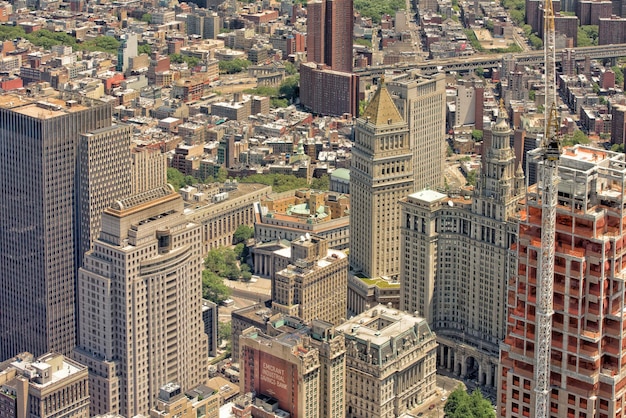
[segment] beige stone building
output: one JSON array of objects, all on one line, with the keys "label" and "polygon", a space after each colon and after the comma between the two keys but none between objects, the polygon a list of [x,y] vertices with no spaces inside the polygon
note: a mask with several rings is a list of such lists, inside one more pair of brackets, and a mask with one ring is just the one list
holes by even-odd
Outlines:
[{"label": "beige stone building", "polygon": [[494,387],[496,383],[496,373],[499,344],[505,336],[506,312],[506,285],[509,266],[509,247],[516,240],[517,228],[515,217],[524,191],[524,177],[520,166],[516,166],[514,153],[510,146],[512,132],[506,119],[506,111],[501,109],[501,116],[490,130],[486,131],[482,167],[473,195],[466,197],[453,197],[431,190],[424,190],[410,195],[402,202],[401,249],[402,258],[401,291],[401,309],[408,312],[417,312],[426,319],[437,336],[439,347],[439,365],[445,367],[464,378],[476,379],[482,385]]},{"label": "beige stone building", "polygon": [[438,74],[431,76],[425,76],[415,72],[398,77],[389,82],[387,87],[400,113],[408,124],[410,147],[413,153],[414,191],[419,191],[425,188],[443,188],[446,144],[445,138],[446,116],[446,83],[444,74]]},{"label": "beige stone building", "polygon": [[418,316],[409,314],[382,305],[378,305],[354,317],[335,329],[345,337],[346,353],[346,417],[395,418],[415,407],[435,393],[436,385],[436,357],[437,345],[434,334],[430,329],[426,320]]},{"label": "beige stone building", "polygon": [[156,401],[156,405],[150,410],[150,418],[219,418],[219,409],[221,405],[221,399],[218,392],[204,385],[200,385],[190,390],[183,392],[179,384],[170,383],[160,388],[159,395]]},{"label": "beige stone building", "polygon": [[272,281],[272,307],[275,311],[295,316],[307,322],[317,319],[327,321],[336,325],[340,324],[346,316],[348,261],[348,256],[344,252],[328,249],[328,242],[320,237],[305,235],[291,243],[291,260],[289,265],[276,273]]},{"label": "beige stone building", "polygon": [[132,169],[131,194],[136,194],[159,187],[167,183],[167,155],[161,152],[160,148],[140,147],[134,147],[131,152]]},{"label": "beige stone building", "polygon": [[186,195],[185,212],[188,221],[201,225],[203,253],[207,253],[212,249],[221,246],[232,245],[234,232],[241,225],[253,226],[255,217],[253,204],[271,192],[271,186],[232,182],[227,182],[218,186],[218,193],[207,196],[207,193],[213,193],[209,190],[200,190],[196,188],[195,192],[190,192]]},{"label": "beige stone building", "polygon": [[49,353],[36,358],[31,353],[23,353],[0,364],[0,417],[13,418],[30,418],[34,417],[47,418],[90,418],[90,405],[88,383],[88,372],[87,367],[58,353]]},{"label": "beige stone building", "polygon": [[[307,190],[297,190],[278,194],[273,194],[262,199],[257,207],[255,223],[255,238],[257,242],[265,242],[283,239],[291,241],[306,233],[316,235],[326,239],[330,248],[341,250],[349,248],[349,213],[350,207],[349,196],[338,193]],[[268,275],[264,271],[262,275]]]},{"label": "beige stone building", "polygon": [[86,256],[84,266],[79,270],[78,289],[80,325],[79,330],[79,346],[75,349],[74,358],[90,367],[90,385],[93,413],[115,412],[129,417],[139,414],[147,415],[157,398],[160,387],[169,382],[176,382],[185,388],[191,388],[205,381],[207,374],[207,337],[203,331],[201,293],[202,255],[201,227],[188,221],[183,212],[183,199],[166,186],[117,201],[103,212],[100,236]]},{"label": "beige stone building", "polygon": [[79,232],[79,255],[78,264],[82,265],[84,255],[91,247],[92,241],[96,239],[100,230],[101,213],[115,200],[127,195],[132,186],[130,149],[131,143],[132,128],[127,125],[115,125],[81,134],[79,142],[80,167],[79,190],[80,215]]},{"label": "beige stone building", "polygon": [[355,141],[352,151],[352,165],[350,175],[351,209],[350,214],[350,267],[353,272],[360,273],[369,278],[385,276],[395,280],[400,276],[400,208],[398,201],[413,191],[413,156],[410,146],[408,127],[394,103],[383,81],[361,117],[357,119],[355,129]]}]

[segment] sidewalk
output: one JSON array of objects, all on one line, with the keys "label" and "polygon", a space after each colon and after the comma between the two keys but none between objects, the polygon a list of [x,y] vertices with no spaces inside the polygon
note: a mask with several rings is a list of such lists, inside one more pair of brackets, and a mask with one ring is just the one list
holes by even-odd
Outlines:
[{"label": "sidewalk", "polygon": [[225,279],[224,284],[230,288],[235,289],[270,295],[271,293],[271,280],[266,278],[258,278],[256,282],[249,282],[237,281]]}]

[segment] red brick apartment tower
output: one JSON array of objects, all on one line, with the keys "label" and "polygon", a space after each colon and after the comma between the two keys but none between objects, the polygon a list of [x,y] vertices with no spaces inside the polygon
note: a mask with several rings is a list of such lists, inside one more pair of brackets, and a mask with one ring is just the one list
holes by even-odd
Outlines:
[{"label": "red brick apartment tower", "polygon": [[308,2],[307,7],[307,35],[306,39],[307,49],[307,62],[324,63],[324,47],[325,39],[324,35],[325,11],[325,0],[313,0]]},{"label": "red brick apartment tower", "polygon": [[[581,146],[564,150],[560,161],[559,174],[560,178],[556,224],[553,314],[550,380],[551,387],[550,416],[555,418],[568,417],[610,418],[626,416],[623,408],[626,389],[626,316],[625,304],[626,278],[626,163],[624,155]],[[519,222],[519,241],[511,247],[511,256],[517,259],[508,283],[508,312],[507,335],[500,348],[500,381],[497,412],[499,417],[535,417],[533,366],[535,359],[535,318],[538,265],[541,255],[541,205],[536,185],[529,188]],[[539,149],[528,154],[529,165],[540,161]]]},{"label": "red brick apartment tower", "polygon": [[353,72],[353,0],[326,0],[325,44],[325,63],[330,66],[332,70],[343,72]]}]

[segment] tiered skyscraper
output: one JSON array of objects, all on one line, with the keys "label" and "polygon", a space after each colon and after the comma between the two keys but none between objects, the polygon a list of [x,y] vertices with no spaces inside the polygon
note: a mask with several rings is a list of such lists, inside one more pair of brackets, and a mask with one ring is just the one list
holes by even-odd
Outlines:
[{"label": "tiered skyscraper", "polygon": [[300,68],[300,102],[314,113],[333,115],[340,115],[347,113],[357,116],[358,109],[358,76],[352,74],[353,66],[353,0],[311,0],[307,5],[307,62],[302,64]]},{"label": "tiered skyscraper", "polygon": [[408,127],[395,105],[383,81],[362,116],[358,118],[356,124],[350,180],[351,201],[350,224],[350,238],[351,242],[350,261],[351,269],[371,278],[385,276],[397,279],[400,273],[400,210],[399,201],[413,191],[413,160],[408,133]]},{"label": "tiered skyscraper", "polygon": [[180,195],[165,186],[117,201],[102,213],[102,230],[91,251],[87,253],[78,281],[80,324],[79,345],[73,354],[76,359],[89,367],[91,409],[93,413],[115,412],[125,416],[146,415],[158,396],[160,387],[170,382],[176,382],[184,388],[191,388],[204,382],[206,375],[207,338],[203,331],[201,295],[202,255],[201,226],[187,221],[183,214],[183,201]]},{"label": "tiered skyscraper", "polygon": [[5,94],[0,97],[0,238],[3,243],[0,262],[0,358],[9,358],[26,350],[38,356],[52,350],[68,355],[75,345],[75,275],[79,242],[76,227],[78,220],[78,160],[80,133],[111,126],[111,105],[83,98],[46,98],[45,101],[18,95]]},{"label": "tiered skyscraper", "polygon": [[515,241],[516,231],[515,214],[524,190],[523,174],[520,167],[516,168],[514,151],[510,148],[511,130],[506,118],[506,111],[501,108],[498,120],[490,130],[486,131],[482,170],[472,199],[454,198],[432,190],[424,190],[410,195],[402,204],[401,227],[401,306],[404,311],[417,312],[426,318],[438,337],[440,365],[464,377],[476,378],[481,385],[495,386],[499,342],[505,337],[505,292],[510,245]]},{"label": "tiered skyscraper", "polygon": [[[626,315],[625,290],[626,264],[626,224],[625,219],[626,161],[624,154],[577,146],[563,152],[560,159],[555,249],[550,383],[550,416],[561,417],[623,417],[623,406],[626,399]],[[535,395],[534,388],[535,338],[538,266],[541,255],[542,204],[536,184],[529,189],[523,210],[520,214],[519,239],[511,248],[518,262],[509,272],[507,290],[508,321],[506,338],[501,345],[498,396],[498,415],[502,417],[534,417]],[[541,161],[539,149],[529,153],[530,164]]]}]

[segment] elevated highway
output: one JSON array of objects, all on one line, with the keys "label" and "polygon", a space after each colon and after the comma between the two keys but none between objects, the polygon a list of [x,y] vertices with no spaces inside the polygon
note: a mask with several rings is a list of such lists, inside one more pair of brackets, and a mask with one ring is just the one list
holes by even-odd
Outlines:
[{"label": "elevated highway", "polygon": [[[387,71],[405,71],[414,69],[418,69],[424,74],[432,74],[443,71],[447,72],[454,71],[470,71],[479,68],[490,68],[497,67],[501,62],[503,57],[509,54],[484,54],[440,60],[433,60],[421,63],[413,64],[401,64],[374,66],[363,68],[357,68],[353,71],[361,77],[373,77],[382,75]],[[584,60],[587,55],[592,59],[603,59],[616,58],[626,56],[626,44],[613,44],[607,45],[573,48],[576,52],[576,60]],[[539,64],[543,62],[543,51],[533,51],[533,52],[510,54],[515,57],[518,62],[523,64],[534,65]],[[556,62],[560,62],[562,49],[556,53]]]}]

